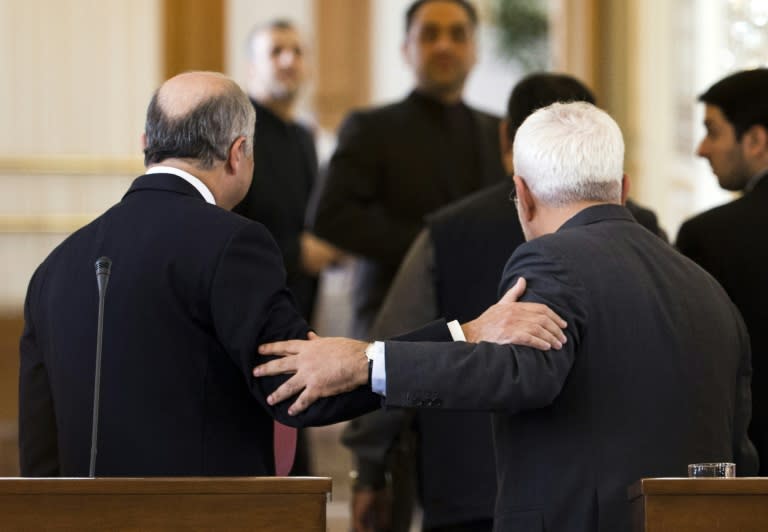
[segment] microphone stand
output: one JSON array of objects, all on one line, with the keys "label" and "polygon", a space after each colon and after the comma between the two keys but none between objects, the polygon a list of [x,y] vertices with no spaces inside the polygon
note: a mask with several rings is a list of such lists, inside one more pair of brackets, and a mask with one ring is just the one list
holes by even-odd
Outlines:
[{"label": "microphone stand", "polygon": [[97,452],[97,444],[99,413],[102,348],[103,320],[104,308],[106,289],[111,271],[111,260],[107,257],[100,257],[95,264],[97,281],[99,293],[96,352],[93,406],[92,430],[90,456],[89,475],[90,479],[95,477],[95,468]]}]

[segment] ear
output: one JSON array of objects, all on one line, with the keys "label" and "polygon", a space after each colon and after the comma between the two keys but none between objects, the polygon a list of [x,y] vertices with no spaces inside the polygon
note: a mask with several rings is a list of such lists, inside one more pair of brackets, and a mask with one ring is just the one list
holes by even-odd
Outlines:
[{"label": "ear", "polygon": [[512,143],[508,137],[508,119],[503,119],[499,125],[499,139],[502,162],[508,176],[514,174],[513,164]]},{"label": "ear", "polygon": [[413,66],[409,54],[409,48],[408,35],[406,35],[401,45],[401,54],[402,58],[406,65],[412,68]]},{"label": "ear", "polygon": [[143,152],[146,149],[147,145],[147,140],[146,133],[144,132],[142,132],[140,138],[141,148]]},{"label": "ear", "polygon": [[239,136],[232,144],[229,151],[227,163],[226,165],[228,173],[236,174],[241,166],[244,164],[248,154],[246,154],[246,136]]},{"label": "ear", "polygon": [[516,175],[513,178],[515,187],[517,200],[516,203],[519,214],[524,221],[529,222],[534,218],[536,211],[536,206],[533,197],[528,186],[523,177]]},{"label": "ear", "polygon": [[630,181],[629,176],[625,173],[622,178],[621,202],[621,205],[625,205],[627,200],[630,189]]},{"label": "ear", "polygon": [[763,126],[759,124],[755,124],[748,129],[744,134],[742,141],[742,143],[747,149],[749,154],[759,156],[764,156],[768,151],[768,130]]}]

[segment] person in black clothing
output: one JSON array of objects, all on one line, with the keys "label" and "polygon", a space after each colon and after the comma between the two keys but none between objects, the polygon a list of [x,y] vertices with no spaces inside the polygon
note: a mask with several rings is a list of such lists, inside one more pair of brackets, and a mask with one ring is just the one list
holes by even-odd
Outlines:
[{"label": "person in black clothing", "polygon": [[287,283],[303,316],[311,322],[317,287],[317,274],[339,257],[338,251],[309,232],[312,222],[308,209],[317,186],[318,164],[313,133],[309,129],[296,121],[294,114],[297,97],[306,79],[303,43],[294,25],[287,21],[278,20],[253,29],[248,39],[249,64],[247,90],[257,114],[254,148],[255,167],[252,184],[245,198],[233,210],[248,218],[262,223],[273,235],[283,255],[287,272]]},{"label": "person in black clothing", "polygon": [[764,325],[768,319],[768,282],[764,272],[768,257],[768,241],[760,236],[768,226],[768,95],[768,68],[759,68],[735,73],[717,82],[698,99],[705,104],[705,119],[706,135],[698,146],[698,155],[707,159],[722,189],[743,193],[742,197],[698,215],[684,223],[679,231],[676,243],[679,250],[702,266],[720,282],[743,316],[750,338],[753,370],[752,387],[752,417],[749,434],[757,449],[760,459],[760,476],[768,476],[768,333]]},{"label": "person in black clothing", "polygon": [[341,126],[337,148],[329,163],[325,189],[318,206],[316,231],[319,236],[360,258],[354,290],[353,336],[365,337],[402,259],[423,224],[423,215],[503,179],[498,140],[498,118],[469,107],[461,100],[464,83],[475,62],[475,34],[477,18],[474,8],[464,0],[420,0],[407,10],[404,55],[416,78],[416,87],[404,100],[381,107],[351,113]]},{"label": "person in black clothing", "polygon": [[[247,90],[256,111],[257,121],[255,132],[253,180],[246,196],[233,210],[237,213],[263,224],[275,238],[284,260],[287,276],[286,284],[293,295],[298,311],[310,323],[317,293],[318,273],[339,257],[339,252],[333,246],[319,239],[309,231],[312,215],[308,212],[317,185],[318,165],[314,137],[309,129],[296,121],[294,114],[297,97],[306,79],[306,70],[304,60],[304,45],[295,26],[288,21],[279,20],[253,28],[247,41],[249,62]],[[310,475],[309,446],[304,431],[299,431],[296,458],[292,474]]]}]

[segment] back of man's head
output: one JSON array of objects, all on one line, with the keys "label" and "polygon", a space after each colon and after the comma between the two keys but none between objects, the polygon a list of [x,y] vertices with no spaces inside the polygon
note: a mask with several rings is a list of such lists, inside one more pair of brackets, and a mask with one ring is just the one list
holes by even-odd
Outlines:
[{"label": "back of man's head", "polygon": [[510,94],[507,106],[507,135],[510,141],[514,140],[516,131],[527,117],[536,110],[556,102],[569,102],[582,101],[595,104],[595,97],[589,89],[577,79],[566,74],[550,73],[534,73],[527,76],[517,83]]},{"label": "back of man's head", "polygon": [[534,196],[543,203],[554,206],[563,206],[579,202],[588,201],[620,203],[621,198],[623,171],[624,144],[621,132],[617,124],[608,114],[591,104],[583,102],[556,103],[535,112],[528,117],[519,128],[515,138],[513,152],[515,174],[523,178]]},{"label": "back of man's head", "polygon": [[758,69],[741,71],[728,76],[717,82],[698,98],[701,102],[718,107],[729,122],[733,125],[737,140],[753,125],[761,125],[768,130],[768,68],[762,68]]},{"label": "back of man's head", "polygon": [[248,98],[235,82],[220,74],[211,72],[188,72],[167,80],[155,93],[148,107],[145,126],[146,146],[144,151],[146,167],[170,159],[183,159],[202,169],[211,169],[215,163],[227,160],[229,149],[237,138],[244,136],[246,140],[246,153],[252,153],[253,134],[255,127],[255,112]]}]

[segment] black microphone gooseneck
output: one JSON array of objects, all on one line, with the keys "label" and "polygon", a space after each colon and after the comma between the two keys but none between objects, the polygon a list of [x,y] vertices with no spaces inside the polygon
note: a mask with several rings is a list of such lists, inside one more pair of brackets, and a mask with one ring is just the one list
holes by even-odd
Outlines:
[{"label": "black microphone gooseneck", "polygon": [[103,318],[106,290],[111,272],[112,260],[103,256],[96,260],[95,266],[99,297],[97,329],[96,357],[94,387],[92,429],[89,474],[90,478],[95,478],[95,469],[97,449],[100,391],[102,348]]}]

